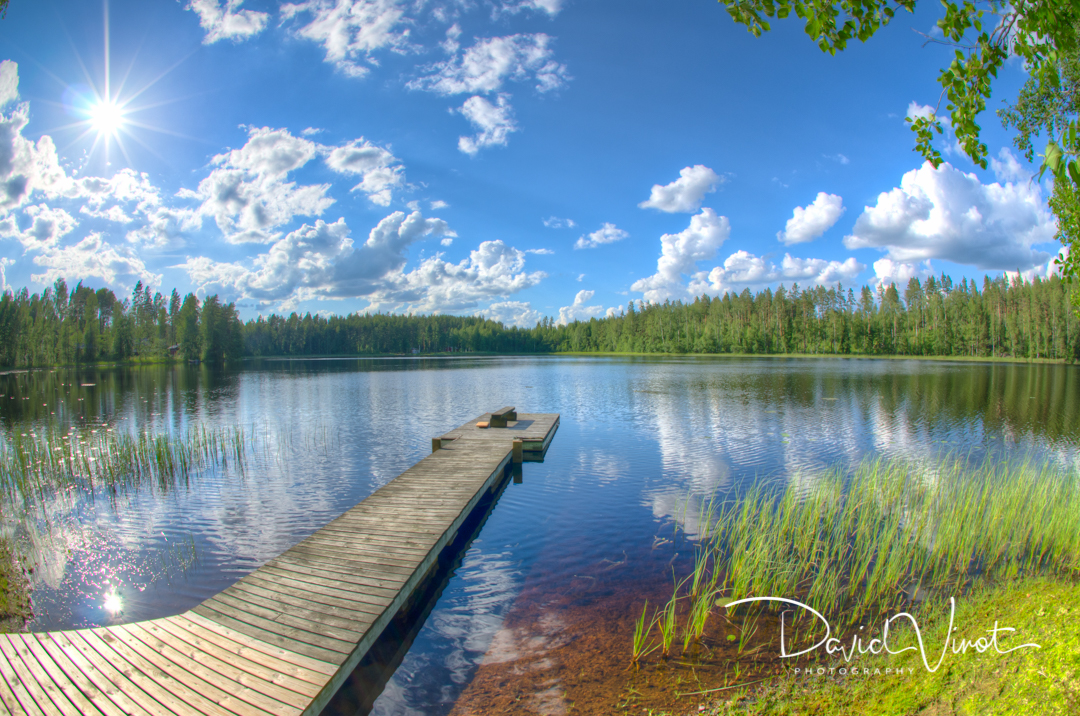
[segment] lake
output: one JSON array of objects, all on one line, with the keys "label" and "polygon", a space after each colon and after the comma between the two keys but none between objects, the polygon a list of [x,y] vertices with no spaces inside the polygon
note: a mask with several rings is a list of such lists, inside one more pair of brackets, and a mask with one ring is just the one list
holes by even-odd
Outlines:
[{"label": "lake", "polygon": [[[107,494],[72,488],[32,508],[3,504],[3,528],[34,560],[34,631],[129,622],[179,613],[194,606],[307,536],[430,453],[430,438],[504,404],[525,412],[559,412],[562,424],[543,463],[525,463],[521,482],[509,484],[433,592],[423,625],[408,636],[370,709],[376,714],[439,714],[520,707],[526,712],[557,713],[573,701],[580,708],[615,697],[635,615],[690,566],[698,506],[711,497],[762,481],[782,483],[831,468],[850,469],[868,457],[880,456],[931,467],[943,457],[1033,459],[1075,469],[1080,453],[1080,367],[914,360],[679,357],[539,357],[263,360],[220,371],[197,365],[42,371],[0,375],[0,428],[5,438],[74,428],[177,433],[194,426],[241,428],[259,448],[248,462],[194,475],[188,483]],[[359,677],[332,707],[337,712],[367,711],[364,693],[373,688]]]}]

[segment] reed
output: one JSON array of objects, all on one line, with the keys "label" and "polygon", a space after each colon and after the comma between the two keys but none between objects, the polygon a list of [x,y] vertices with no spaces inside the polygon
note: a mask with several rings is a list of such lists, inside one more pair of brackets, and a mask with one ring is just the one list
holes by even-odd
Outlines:
[{"label": "reed", "polygon": [[685,631],[683,646],[684,652],[689,651],[690,647],[699,645],[715,600],[715,592],[704,589],[692,598]]},{"label": "reed", "polygon": [[957,594],[975,579],[1047,572],[1077,573],[1080,569],[1080,486],[1077,474],[1026,461],[1012,465],[988,461],[974,468],[954,457],[931,471],[920,471],[907,464],[880,459],[864,462],[849,476],[836,469],[806,480],[793,481],[776,495],[760,484],[721,509],[708,549],[732,596],[799,596],[821,613],[842,616],[851,625],[872,613],[904,604],[918,588]]},{"label": "reed", "polygon": [[648,626],[646,627],[648,607],[648,601],[647,599],[640,616],[635,622],[632,646],[631,665],[635,670],[639,667],[640,660],[656,649],[656,644],[650,648],[647,643],[648,638],[656,619],[648,620]]},{"label": "reed", "polygon": [[671,658],[672,646],[675,642],[675,633],[678,628],[678,621],[676,615],[676,609],[678,605],[678,586],[676,585],[675,590],[657,619],[657,626],[660,631],[660,656],[664,659]]},{"label": "reed", "polygon": [[67,488],[82,487],[114,493],[122,489],[150,484],[164,491],[185,483],[194,473],[215,466],[227,467],[230,460],[241,466],[257,441],[240,428],[209,429],[196,427],[178,435],[123,432],[102,426],[66,432],[47,428],[42,434],[14,432],[0,439],[0,491],[8,504],[21,502],[28,508]]},{"label": "reed", "polygon": [[[976,465],[954,456],[927,470],[896,460],[866,460],[850,472],[839,469],[799,476],[780,489],[761,483],[721,504],[711,503],[700,512],[703,519],[693,572],[674,586],[672,597],[660,618],[662,646],[670,638],[667,619],[685,585],[690,607],[683,639],[684,651],[701,639],[715,596],[722,593],[735,600],[756,595],[797,598],[845,627],[899,607],[907,607],[919,591],[946,597],[968,590],[975,582],[1049,573],[1080,576],[1080,473],[1026,460],[1012,463],[989,461]],[[737,638],[741,655],[757,630],[756,616],[748,625],[745,616]]]}]

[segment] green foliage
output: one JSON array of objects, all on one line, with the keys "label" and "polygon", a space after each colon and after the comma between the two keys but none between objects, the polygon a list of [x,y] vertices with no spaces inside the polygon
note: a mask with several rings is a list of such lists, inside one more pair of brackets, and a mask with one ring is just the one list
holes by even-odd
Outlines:
[{"label": "green foliage", "polygon": [[[757,691],[751,700],[729,699],[701,712],[707,716],[723,714],[825,716],[853,713],[958,715],[963,714],[1038,714],[1042,716],[1072,716],[1080,706],[1080,597],[1080,585],[1066,581],[1044,578],[1030,578],[1003,585],[987,587],[957,600],[955,624],[962,629],[957,638],[975,638],[996,622],[1015,629],[1017,643],[1037,643],[1041,649],[1021,649],[1005,654],[968,652],[945,654],[943,667],[932,673],[925,669],[917,652],[858,656],[850,665],[842,662],[827,665],[835,668],[846,666],[874,669],[904,669],[903,677],[873,677],[788,676]],[[939,606],[935,613],[919,619],[926,645],[941,645],[949,633],[949,612]]]},{"label": "green foliage", "polygon": [[[995,0],[977,5],[970,0],[959,2],[943,0],[944,16],[936,22],[943,34],[945,43],[955,47],[953,62],[939,73],[938,78],[957,140],[972,160],[985,169],[987,148],[981,141],[977,117],[985,108],[999,69],[1010,56],[1019,56],[1030,69],[1037,87],[1056,82],[1059,58],[1076,56],[1078,50],[1076,22],[1080,17],[1077,3],[1058,0],[1017,0],[1007,3]],[[784,18],[792,14],[805,20],[805,32],[822,50],[831,54],[844,49],[852,38],[865,41],[893,18],[898,9],[914,12],[915,0],[722,0],[734,20],[745,25],[755,37],[771,28],[765,18]],[[917,150],[937,167],[942,157],[932,146],[933,135],[941,133],[942,127],[935,111],[931,116],[910,120],[917,137]]]},{"label": "green foliage", "polygon": [[190,359],[203,358],[204,336],[210,335],[211,361],[238,359],[242,353],[242,328],[234,304],[223,305],[213,296],[210,328],[204,328],[198,298],[189,294],[181,305],[175,290],[170,301],[137,283],[130,300],[118,300],[110,289],[93,290],[80,284],[70,291],[61,279],[40,294],[30,294],[27,289],[0,294],[0,367],[35,367],[109,360],[157,360],[169,358],[175,345],[179,342],[181,356]]},{"label": "green foliage", "polygon": [[[944,15],[937,23],[945,38],[940,42],[955,47],[952,63],[940,71],[938,80],[943,92],[931,114],[907,118],[916,137],[915,150],[937,168],[943,158],[934,146],[935,137],[944,133],[939,113],[941,97],[945,99],[952,130],[965,153],[982,168],[987,168],[987,147],[980,139],[979,115],[985,110],[998,71],[1009,57],[1021,57],[1030,75],[1015,104],[997,112],[1006,128],[1013,125],[1019,133],[1015,141],[1030,162],[1033,157],[1032,137],[1045,131],[1048,137],[1041,173],[1049,170],[1056,180],[1050,205],[1060,223],[1059,240],[1071,249],[1068,256],[1057,263],[1070,281],[1080,275],[1080,247],[1076,242],[1076,191],[1080,184],[1080,122],[1077,118],[1080,81],[1080,3],[1075,0],[991,0],[986,3],[942,1]],[[806,20],[805,31],[823,51],[834,54],[853,39],[865,41],[888,22],[900,8],[913,12],[916,0],[722,0],[732,18],[757,36],[771,28],[765,18],[783,18],[793,14]],[[1074,308],[1080,316],[1080,302]]]},{"label": "green foliage", "polygon": [[0,367],[46,366],[106,359],[168,359],[174,352],[180,360],[230,361],[244,356],[367,355],[481,352],[506,353],[567,352],[954,356],[1075,361],[1080,358],[1080,319],[1070,308],[1080,290],[1057,277],[1033,279],[984,278],[982,289],[966,279],[955,285],[949,276],[910,281],[902,294],[895,286],[846,291],[842,286],[802,290],[797,286],[696,299],[691,303],[629,304],[623,315],[557,326],[549,317],[528,330],[478,317],[437,315],[421,316],[380,314],[325,317],[311,314],[261,317],[241,323],[235,307],[210,296],[203,304],[192,294],[168,302],[139,288],[139,300],[117,301],[111,291],[76,287],[65,304],[55,287],[33,296],[26,290],[0,295]]},{"label": "green foliage", "polygon": [[716,298],[703,296],[692,303],[673,302],[645,305],[619,316],[560,326],[542,326],[530,331],[554,351],[664,353],[889,355],[1076,360],[1080,357],[1080,319],[1070,309],[1070,298],[1080,291],[1057,278],[1030,280],[985,277],[982,288],[966,279],[955,285],[947,275],[910,283],[908,293],[914,300],[906,303],[894,285],[877,292],[864,285],[858,295],[852,289],[816,287],[802,291],[797,285],[752,294],[748,291]]}]

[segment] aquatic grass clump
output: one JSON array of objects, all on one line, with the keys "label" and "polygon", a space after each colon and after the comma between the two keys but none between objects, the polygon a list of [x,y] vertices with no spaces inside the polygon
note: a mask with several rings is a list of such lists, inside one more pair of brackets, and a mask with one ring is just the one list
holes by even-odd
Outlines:
[{"label": "aquatic grass clump", "polygon": [[[658,619],[665,656],[674,637],[676,605],[685,599],[688,612],[681,636],[684,654],[700,644],[712,606],[750,597],[785,597],[799,600],[845,627],[933,594],[944,597],[959,594],[977,582],[1043,574],[1059,574],[1074,577],[1080,573],[1080,473],[1031,462],[1007,463],[988,461],[976,466],[954,457],[928,471],[898,460],[866,460],[850,473],[840,469],[799,476],[780,489],[760,483],[725,503],[703,506],[693,572],[674,585],[672,597]],[[745,609],[737,635],[728,635],[742,655],[757,631],[757,616],[749,619]]]},{"label": "aquatic grass clump", "polygon": [[909,602],[916,589],[957,593],[979,577],[1003,577],[1050,572],[1076,574],[1080,569],[1080,481],[1077,474],[1027,462],[1014,465],[989,461],[973,469],[962,459],[949,459],[930,475],[902,462],[879,459],[862,463],[849,478],[840,469],[788,484],[778,495],[760,484],[722,508],[708,548],[724,576],[723,586],[734,598],[754,596],[797,596],[823,614],[840,615],[850,625],[870,614]]},{"label": "aquatic grass clump", "polygon": [[648,646],[648,638],[656,621],[655,617],[651,620],[647,620],[648,604],[647,599],[640,616],[634,623],[634,628],[631,658],[631,664],[636,671],[641,659],[656,649],[658,645]]},{"label": "aquatic grass clump", "polygon": [[151,484],[165,491],[186,482],[193,473],[215,466],[227,466],[231,459],[240,467],[254,442],[242,428],[208,429],[199,425],[179,435],[139,433],[133,434],[101,426],[67,433],[48,431],[44,435],[13,433],[0,441],[0,488],[9,504],[21,502],[28,506],[44,500],[62,490],[77,487],[114,491]]}]

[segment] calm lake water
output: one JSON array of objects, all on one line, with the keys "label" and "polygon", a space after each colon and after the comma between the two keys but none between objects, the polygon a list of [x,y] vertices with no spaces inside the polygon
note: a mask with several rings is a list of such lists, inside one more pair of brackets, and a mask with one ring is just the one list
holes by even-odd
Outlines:
[{"label": "calm lake water", "polygon": [[[12,433],[40,434],[51,427],[103,425],[129,431],[178,432],[192,426],[243,427],[263,448],[243,469],[212,470],[174,489],[149,488],[111,497],[74,490],[30,511],[3,504],[3,529],[35,558],[33,630],[53,630],[156,618],[189,609],[304,538],[428,454],[430,438],[498,406],[513,405],[523,412],[561,412],[561,426],[543,463],[526,463],[521,484],[509,484],[443,586],[430,614],[372,708],[377,714],[444,714],[466,698],[484,702],[473,683],[478,672],[505,664],[530,664],[530,710],[554,713],[572,697],[556,655],[576,638],[573,625],[593,607],[623,594],[628,585],[670,580],[672,567],[684,568],[697,504],[718,492],[759,480],[786,480],[834,467],[848,469],[869,456],[884,456],[930,467],[944,455],[1040,459],[1075,468],[1080,452],[1080,367],[961,363],[909,360],[507,357],[497,358],[300,360],[251,362],[234,371],[182,366],[0,374],[0,428],[6,441]],[[113,613],[102,607],[108,592],[118,593],[123,610]],[[587,654],[587,642],[572,648]]]}]

